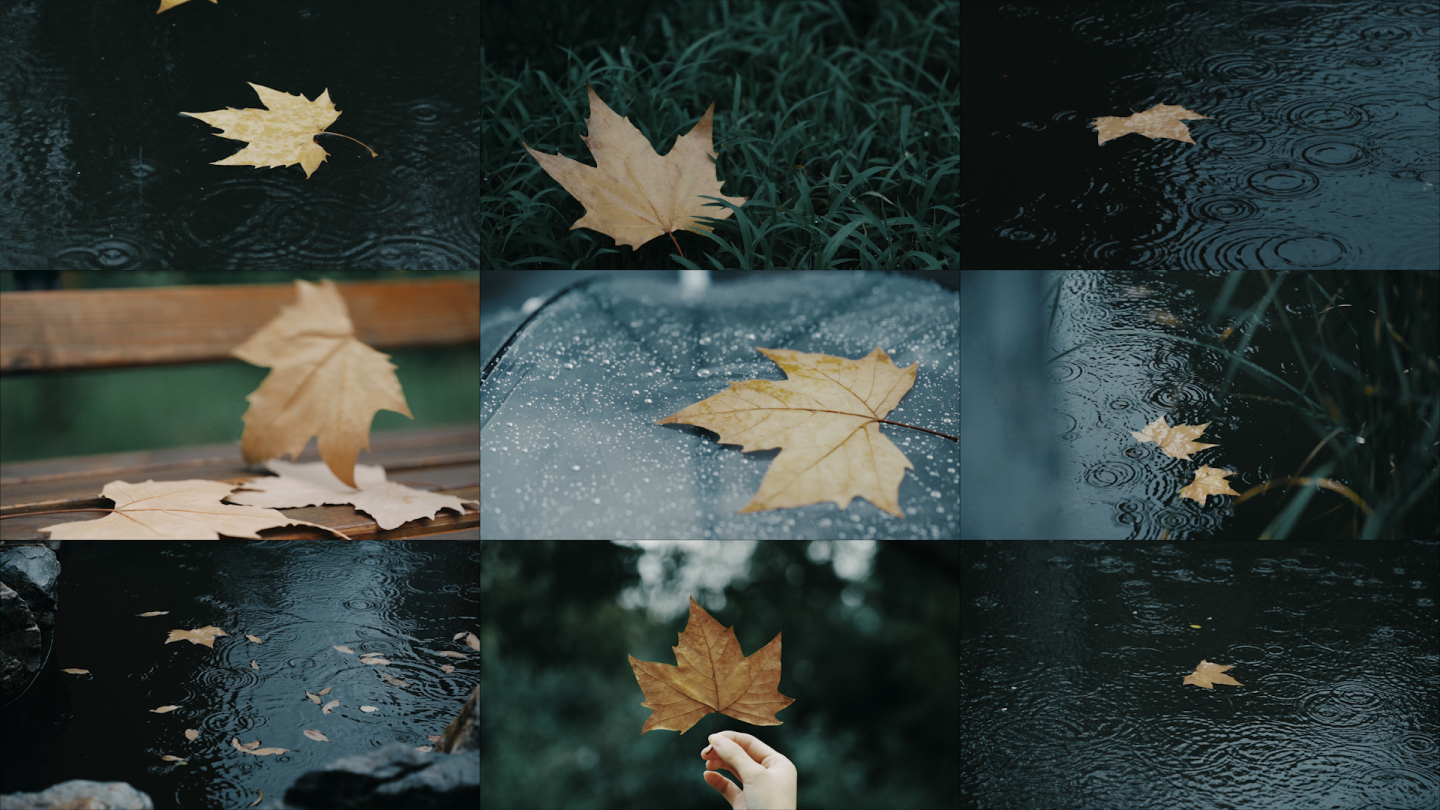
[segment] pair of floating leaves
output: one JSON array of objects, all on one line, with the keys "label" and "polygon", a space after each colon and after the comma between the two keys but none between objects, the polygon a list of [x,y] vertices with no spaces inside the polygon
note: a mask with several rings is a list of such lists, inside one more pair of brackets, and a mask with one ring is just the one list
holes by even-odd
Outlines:
[{"label": "pair of floating leaves", "polygon": [[[1178,424],[1171,428],[1163,415],[1145,427],[1143,431],[1132,432],[1132,436],[1141,443],[1152,442],[1157,443],[1163,453],[1173,458],[1191,460],[1191,454],[1219,445],[1193,441],[1201,436],[1210,423],[1198,425]],[[1241,495],[1229,486],[1226,476],[1233,475],[1233,471],[1202,465],[1195,473],[1194,481],[1179,491],[1179,497],[1192,499],[1204,506],[1209,495]]]}]

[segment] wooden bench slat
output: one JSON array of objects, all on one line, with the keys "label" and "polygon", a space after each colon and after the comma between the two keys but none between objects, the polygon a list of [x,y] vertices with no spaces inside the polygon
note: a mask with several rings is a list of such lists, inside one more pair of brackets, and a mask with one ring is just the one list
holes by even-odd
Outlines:
[{"label": "wooden bench slat", "polygon": [[[0,373],[92,369],[231,360],[230,352],[297,298],[295,284],[237,285],[11,292],[0,294]],[[337,283],[361,341],[378,349],[461,344],[479,340],[479,279],[428,279],[420,280]]]},{"label": "wooden bench slat", "polygon": [[[234,443],[207,446],[29,461],[0,466],[0,515],[18,515],[0,520],[0,540],[46,540],[38,528],[67,520],[96,520],[106,515],[102,512],[28,516],[28,512],[90,507],[113,508],[113,503],[98,494],[112,480],[131,481],[201,479],[237,482],[258,473],[244,464]],[[371,434],[372,452],[361,455],[360,463],[384,465],[389,480],[428,487],[474,502],[479,498],[479,425],[475,424]],[[385,539],[455,535],[452,539],[478,537],[479,513],[467,510],[463,516],[443,510],[433,521],[417,520],[388,532],[380,530],[372,519],[348,505],[279,510],[290,516],[334,528],[356,539]],[[306,527],[284,527],[263,532],[266,539],[336,538]],[[299,461],[319,461],[313,441]]]}]

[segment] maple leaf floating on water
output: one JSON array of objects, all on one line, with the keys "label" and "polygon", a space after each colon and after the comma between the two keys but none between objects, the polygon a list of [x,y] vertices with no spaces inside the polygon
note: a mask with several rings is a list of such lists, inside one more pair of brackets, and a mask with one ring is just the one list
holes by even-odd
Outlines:
[{"label": "maple leaf floating on water", "polygon": [[1233,471],[1213,468],[1203,464],[1195,473],[1193,482],[1180,490],[1179,495],[1182,499],[1187,498],[1192,499],[1204,506],[1209,495],[1241,495],[1230,487],[1229,482],[1225,480],[1226,476],[1233,475]]},{"label": "maple leaf floating on water", "polygon": [[1219,445],[1194,442],[1204,431],[1210,423],[1199,425],[1178,424],[1173,427],[1169,427],[1163,415],[1145,427],[1144,431],[1132,432],[1132,436],[1140,442],[1155,442],[1165,454],[1173,458],[1190,460],[1190,454]]},{"label": "maple leaf floating on water", "polygon": [[[190,1],[188,0],[161,0],[160,5],[156,13],[158,14]],[[218,4],[218,0],[210,0],[210,2]]]},{"label": "maple leaf floating on water", "polygon": [[[300,164],[308,179],[329,154],[312,139],[323,132],[341,115],[330,99],[327,89],[312,102],[302,95],[285,93],[249,82],[267,109],[248,108],[242,109],[229,108],[201,113],[180,113],[201,120],[220,130],[219,137],[250,142],[243,150],[210,165],[244,165],[256,167],[280,167]],[[373,158],[378,155],[366,145]]]},{"label": "maple leaf floating on water", "polygon": [[795,701],[778,692],[781,669],[781,634],[748,658],[744,656],[733,629],[724,627],[712,617],[691,597],[689,617],[685,631],[679,635],[679,646],[673,648],[678,666],[643,661],[627,656],[646,700],[641,705],[653,710],[642,727],[642,734],[656,728],[680,731],[682,735],[706,714],[717,712],[753,725],[770,726],[783,724],[775,714]]},{"label": "maple leaf floating on water", "polygon": [[165,645],[177,641],[185,641],[213,648],[213,641],[218,636],[229,636],[226,632],[216,626],[208,626],[191,630],[171,630],[166,640]]},{"label": "maple leaf floating on water", "polygon": [[[246,462],[254,463],[285,454],[296,457],[312,437],[317,435],[320,455],[336,478],[354,488],[356,460],[361,450],[369,448],[368,432],[375,412],[385,408],[413,418],[388,356],[358,341],[343,298],[331,280],[323,279],[318,286],[298,279],[299,302],[282,308],[281,313],[234,350],[231,354],[251,364],[272,369],[258,389],[246,397],[251,403],[244,416],[245,427],[241,449]],[[246,496],[234,496],[232,501],[244,501]]]},{"label": "maple leaf floating on water", "polygon": [[603,233],[634,250],[656,237],[668,234],[683,257],[684,253],[672,234],[680,229],[711,232],[713,228],[698,221],[697,216],[725,219],[733,212],[701,196],[719,197],[739,207],[750,199],[746,197],[724,197],[715,172],[713,138],[714,102],[690,132],[678,138],[666,156],[661,157],[633,124],[613,112],[587,83],[591,115],[586,120],[589,136],[582,136],[597,165],[592,167],[559,155],[548,155],[521,144],[542,168],[585,207],[586,215],[572,224],[570,230],[583,227]]},{"label": "maple leaf floating on water", "polygon": [[116,503],[113,513],[96,520],[65,523],[39,528],[53,539],[100,539],[123,540],[160,539],[216,540],[221,535],[238,538],[259,539],[258,530],[291,525],[312,526],[346,540],[345,535],[323,526],[288,517],[276,510],[219,503],[235,486],[224,482],[197,480],[134,483],[114,481],[106,485],[100,495]]},{"label": "maple leaf floating on water", "polygon": [[1187,675],[1181,685],[1192,684],[1208,689],[1213,689],[1212,684],[1217,684],[1244,686],[1224,672],[1235,667],[1231,665],[1218,665],[1202,659],[1194,672]]},{"label": "maple leaf floating on water", "polygon": [[756,347],[788,374],[786,381],[756,380],[729,383],[730,388],[656,422],[696,425],[718,434],[720,443],[742,445],[742,452],[780,448],[754,497],[739,513],[803,506],[832,500],[844,510],[857,495],[896,517],[905,517],[898,505],[898,490],[906,469],[914,469],[904,454],[879,430],[879,423],[914,385],[918,362],[902,370],[878,347],[864,358],[855,360],[827,355]]},{"label": "maple leaf floating on water", "polygon": [[1178,105],[1167,105],[1159,104],[1145,111],[1125,117],[1105,116],[1094,119],[1094,126],[1098,133],[1098,143],[1102,145],[1108,140],[1118,138],[1133,132],[1144,135],[1151,139],[1167,138],[1195,144],[1183,120],[1211,119]]}]

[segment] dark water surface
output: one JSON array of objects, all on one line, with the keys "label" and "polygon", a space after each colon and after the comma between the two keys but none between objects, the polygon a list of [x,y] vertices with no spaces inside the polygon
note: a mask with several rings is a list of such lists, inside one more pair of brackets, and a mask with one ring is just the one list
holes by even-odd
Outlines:
[{"label": "dark water surface", "polygon": [[[66,780],[126,781],[153,797],[158,808],[238,808],[248,806],[261,790],[276,798],[297,778],[340,757],[365,752],[396,741],[419,747],[444,730],[478,680],[478,656],[451,637],[478,628],[478,547],[474,544],[438,542],[64,542],[55,643],[47,670],[21,701],[5,709],[4,779],[0,792],[35,791]],[[169,631],[214,625],[228,632],[211,649],[183,641],[165,644]],[[263,758],[234,750],[231,738],[292,750]],[[328,716],[303,693],[333,687],[322,701],[341,700]],[[358,655],[374,652],[392,662],[387,667],[360,664]],[[380,671],[411,685],[401,689],[378,678]],[[311,741],[301,732],[318,729],[332,742]],[[465,652],[469,660],[438,656],[441,651]],[[164,715],[149,711],[166,704],[182,707]],[[184,757],[188,765],[161,761],[166,754]],[[170,614],[149,619],[135,615],[161,609]],[[63,674],[63,668],[88,669],[91,675]],[[186,728],[201,732],[194,743],[184,738]],[[333,645],[349,646],[356,654],[342,654]]]},{"label": "dark water surface", "polygon": [[[1237,0],[1233,2],[1084,2],[963,2],[965,124],[961,214],[967,266],[978,269],[1132,268],[1209,269],[1419,269],[1440,267],[1440,3],[1366,0]],[[1126,116],[1158,104],[1178,105],[1210,118],[1186,123],[1195,144],[1130,134],[1101,145],[1090,123],[1099,116]]]},{"label": "dark water surface", "polygon": [[[1440,694],[1436,596],[1440,567],[1434,543],[1327,544],[1195,543],[963,543],[962,606],[964,806],[1001,810],[1152,810],[1191,807],[1237,809],[1415,810],[1440,806]],[[1210,691],[1182,682],[1202,659],[1227,666],[1241,686],[1217,685]]]},{"label": "dark water surface", "polygon": [[[0,269],[105,270],[445,270],[478,266],[478,34],[480,1],[438,0],[400,4],[379,0],[194,0],[157,15],[160,0],[3,0],[0,4]],[[313,139],[330,154],[309,179],[300,167],[210,166],[244,148],[246,142],[218,137],[216,128],[180,113],[263,107],[247,81],[313,101],[326,90],[342,115],[327,130],[363,141],[380,156],[341,136]]]}]

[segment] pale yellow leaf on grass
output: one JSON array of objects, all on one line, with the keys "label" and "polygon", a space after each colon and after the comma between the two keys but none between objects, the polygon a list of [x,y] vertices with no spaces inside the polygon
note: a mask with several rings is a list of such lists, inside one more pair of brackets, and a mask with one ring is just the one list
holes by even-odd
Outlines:
[{"label": "pale yellow leaf on grass", "polygon": [[336,645],[332,645],[334,649],[343,653],[348,654],[354,654],[354,650],[347,646]]},{"label": "pale yellow leaf on grass", "polygon": [[[713,227],[698,218],[726,219],[734,209],[716,205],[704,196],[720,197],[738,208],[746,203],[747,197],[725,197],[716,170],[713,131],[714,102],[689,132],[679,137],[663,158],[628,118],[615,114],[587,83],[590,113],[586,120],[588,135],[583,137],[597,165],[593,167],[565,157],[538,152],[522,142],[524,148],[548,174],[586,208],[586,215],[572,224],[569,229],[587,228],[614,238],[616,245],[630,245],[633,251],[654,238],[684,230],[709,233]],[[684,254],[677,241],[672,241],[677,250]]]},{"label": "pale yellow leaf on grass", "polygon": [[199,736],[199,731],[195,729],[187,729],[184,733],[185,739],[192,741],[196,740]]},{"label": "pale yellow leaf on grass", "polygon": [[178,705],[166,705],[168,706],[163,706],[150,710],[152,713],[168,713],[181,707]]},{"label": "pale yellow leaf on grass", "polygon": [[369,713],[379,711],[378,707],[370,706],[360,706],[361,711]]},{"label": "pale yellow leaf on grass", "polygon": [[256,636],[247,634],[245,638],[251,642],[259,644],[263,643],[262,639]]},{"label": "pale yellow leaf on grass", "polygon": [[61,671],[63,672],[73,674],[90,674],[89,670],[83,669],[68,668]]},{"label": "pale yellow leaf on grass", "polygon": [[914,468],[905,455],[882,433],[880,423],[915,384],[918,362],[901,370],[879,346],[864,358],[853,359],[781,349],[756,348],[786,372],[786,381],[758,379],[729,383],[729,388],[660,420],[656,424],[691,424],[718,434],[720,444],[740,444],[742,452],[775,449],[782,450],[771,463],[753,499],[737,512],[744,513],[832,502],[845,510],[855,496],[862,498],[895,517],[903,518],[897,495],[906,470]]},{"label": "pale yellow leaf on grass", "polygon": [[144,617],[152,617],[164,615],[168,615],[169,611],[153,611],[139,614],[137,616]]},{"label": "pale yellow leaf on grass", "polygon": [[[247,397],[251,404],[243,418],[242,455],[251,464],[285,455],[298,456],[312,436],[318,436],[318,450],[326,466],[344,485],[355,486],[355,464],[361,449],[369,449],[369,429],[374,414],[383,408],[412,417],[390,357],[358,341],[344,300],[334,283],[326,278],[317,285],[298,280],[298,302],[283,308],[280,314],[231,352],[241,360],[272,369],[259,388]],[[244,504],[244,495],[230,500]]]},{"label": "pale yellow leaf on grass", "polygon": [[341,702],[338,700],[334,700],[322,706],[322,713],[329,714],[333,708],[339,706]]},{"label": "pale yellow leaf on grass", "polygon": [[306,737],[316,741],[321,741],[330,742],[329,738],[324,734],[318,730],[312,729],[303,730],[303,733]]}]

